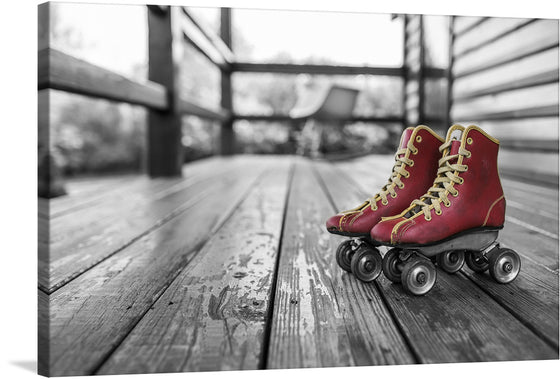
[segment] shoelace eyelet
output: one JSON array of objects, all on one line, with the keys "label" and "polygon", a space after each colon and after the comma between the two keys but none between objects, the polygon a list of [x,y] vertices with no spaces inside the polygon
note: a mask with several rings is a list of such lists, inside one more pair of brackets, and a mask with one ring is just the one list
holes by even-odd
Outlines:
[{"label": "shoelace eyelet", "polygon": [[444,206],[448,208],[451,206],[451,202],[449,200],[448,202],[444,202]]},{"label": "shoelace eyelet", "polygon": [[458,184],[460,185],[464,183],[464,179],[462,178],[458,178],[460,179]]},{"label": "shoelace eyelet", "polygon": [[435,210],[435,214],[437,215],[441,215],[442,214],[442,210],[440,208],[439,212],[438,210]]},{"label": "shoelace eyelet", "polygon": [[401,182],[399,186],[398,184],[399,189],[403,189],[404,187],[404,183]]},{"label": "shoelace eyelet", "polygon": [[456,191],[454,195],[453,193],[451,194],[453,197],[457,197],[459,195],[459,191]]},{"label": "shoelace eyelet", "polygon": [[431,221],[432,217],[431,216],[429,217],[424,217],[426,221]]},{"label": "shoelace eyelet", "polygon": [[473,143],[473,141],[471,137],[468,137],[467,140],[467,142],[469,145]]},{"label": "shoelace eyelet", "polygon": [[420,143],[422,141],[422,137],[421,136],[417,136],[416,138],[416,142]]},{"label": "shoelace eyelet", "polygon": [[414,160],[411,160],[409,166],[412,167],[414,166]]},{"label": "shoelace eyelet", "polygon": [[392,194],[390,195],[393,199],[397,197],[397,193]]},{"label": "shoelace eyelet", "polygon": [[386,200],[382,200],[382,205],[387,205],[388,203],[388,201]]}]

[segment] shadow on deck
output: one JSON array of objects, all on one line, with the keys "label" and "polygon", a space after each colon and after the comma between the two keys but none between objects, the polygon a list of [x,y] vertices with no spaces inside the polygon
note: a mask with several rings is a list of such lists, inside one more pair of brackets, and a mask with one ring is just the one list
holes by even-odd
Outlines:
[{"label": "shadow on deck", "polygon": [[333,254],[341,238],[325,232],[324,222],[333,212],[355,206],[383,185],[392,165],[392,157],[372,156],[332,164],[293,157],[239,156],[227,159],[216,157],[185,166],[183,179],[151,179],[135,176],[68,182],[69,196],[40,203],[40,248],[50,254],[50,266],[44,253],[40,258],[39,301],[49,305],[50,323],[40,314],[40,346],[49,358],[50,375],[104,374],[239,369],[311,367],[558,358],[558,190],[503,178],[508,204],[507,222],[500,236],[501,243],[520,252],[523,267],[518,278],[510,285],[498,285],[485,274],[476,274],[466,268],[453,276],[438,270],[438,280],[433,290],[425,297],[412,297],[383,277],[373,284],[364,284],[338,268]]}]

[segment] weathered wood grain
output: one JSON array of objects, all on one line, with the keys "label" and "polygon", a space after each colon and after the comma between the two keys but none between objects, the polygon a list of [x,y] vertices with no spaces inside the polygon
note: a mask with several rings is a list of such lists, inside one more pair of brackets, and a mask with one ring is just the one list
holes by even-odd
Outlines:
[{"label": "weathered wood grain", "polygon": [[164,109],[168,106],[165,90],[161,85],[153,82],[143,82],[135,81],[105,69],[76,58],[51,48],[39,50],[38,63],[39,74],[38,79],[39,89],[49,88],[116,101],[123,101],[128,103],[142,105],[156,109]]},{"label": "weathered wood grain", "polygon": [[238,174],[234,182],[219,176],[209,188],[210,194],[203,202],[198,202],[172,220],[143,237],[71,282],[50,296],[51,316],[50,324],[51,340],[51,352],[50,361],[51,375],[79,375],[92,374],[121,342],[193,257],[228,218],[255,183],[263,168],[263,164],[255,164],[252,169]]},{"label": "weathered wood grain", "polygon": [[[514,316],[501,306],[490,296],[481,290],[473,282],[466,282],[464,277],[450,275],[438,270],[438,280],[430,293],[423,297],[415,297],[405,294],[401,286],[393,284],[383,277],[378,280],[380,290],[421,361],[426,363],[468,361],[516,360],[527,359],[547,359],[558,357],[558,353],[523,324],[528,322],[532,327],[540,321],[536,314],[539,310],[525,307]],[[352,198],[352,202],[357,204],[367,196],[367,191],[361,190],[361,197],[358,193],[365,178],[346,171],[335,175],[322,172],[321,174],[335,204],[344,197]],[[538,292],[533,291],[536,301],[545,304],[549,296],[539,298]],[[347,205],[342,202],[337,208],[344,209]],[[543,272],[543,268],[535,265],[534,269]],[[521,303],[512,305],[520,307]],[[345,175],[349,180],[343,180]],[[517,318],[523,318],[523,323]]]},{"label": "weathered wood grain", "polygon": [[502,37],[523,26],[529,22],[533,22],[535,19],[517,18],[504,18],[492,17],[469,31],[455,38],[453,48],[455,57],[464,55],[481,45]]},{"label": "weathered wood grain", "polygon": [[558,349],[559,339],[559,319],[558,302],[559,296],[558,275],[548,271],[521,255],[522,269],[523,273],[513,282],[507,285],[502,285],[495,282],[487,273],[483,274],[475,273],[464,267],[462,272],[509,311],[514,314],[540,336]]},{"label": "weathered wood grain", "polygon": [[[558,71],[558,48],[554,48],[540,53],[475,74],[456,79],[453,83],[453,95],[455,99],[477,96],[486,92],[495,91],[523,81],[529,82],[530,79],[544,81],[547,77],[541,77],[538,75],[549,74],[555,70]],[[551,74],[549,78],[554,78]]]},{"label": "weathered wood grain", "polygon": [[459,120],[471,119],[484,120],[487,119],[481,115],[503,113],[513,111],[521,111],[525,109],[540,108],[547,106],[554,106],[558,107],[558,82],[549,84],[500,93],[495,95],[486,95],[463,101],[454,105],[452,111],[452,118]]},{"label": "weathered wood grain", "polygon": [[[48,200],[51,207],[49,217],[54,218],[77,210],[95,206],[104,202],[107,197],[111,197],[117,194],[128,193],[133,193],[137,191],[143,191],[144,186],[152,186],[156,183],[164,181],[152,181],[146,176],[140,175],[129,174],[125,175],[118,175],[103,177],[99,177],[72,179],[68,180],[67,189],[69,195]],[[186,170],[183,170],[183,178],[187,179],[200,173],[215,165],[220,165],[221,157],[212,157],[189,163]],[[181,178],[176,178],[177,182],[181,181]]]},{"label": "weathered wood grain", "polygon": [[228,186],[235,184],[243,169],[232,165],[230,171],[220,176],[221,170],[217,169],[216,172],[208,172],[206,177],[201,180],[180,182],[166,190],[149,194],[139,194],[137,198],[131,197],[129,201],[121,198],[122,206],[109,203],[107,208],[100,206],[92,209],[90,214],[81,216],[88,222],[82,224],[72,225],[73,217],[55,219],[51,227],[49,246],[50,260],[48,271],[39,276],[39,285],[48,292],[52,292],[74,278],[147,233],[199,202],[203,202],[208,197],[227,190]]},{"label": "weathered wood grain", "polygon": [[296,168],[287,208],[279,265],[267,368],[313,367],[409,363],[414,360],[383,302],[375,288],[361,284],[338,268],[335,261],[334,251],[340,240],[326,232],[323,222],[335,212],[308,164],[300,163]]},{"label": "weathered wood grain", "polygon": [[241,205],[182,272],[97,373],[108,374],[247,369],[258,369],[262,364],[266,341],[265,327],[268,319],[277,257],[289,180],[289,168],[287,159],[273,165],[258,186],[254,187]]},{"label": "weathered wood grain", "polygon": [[553,48],[557,47],[558,43],[558,20],[538,20],[514,32],[467,55],[460,59],[456,57],[452,68],[454,76],[464,76],[485,69],[493,67]]}]

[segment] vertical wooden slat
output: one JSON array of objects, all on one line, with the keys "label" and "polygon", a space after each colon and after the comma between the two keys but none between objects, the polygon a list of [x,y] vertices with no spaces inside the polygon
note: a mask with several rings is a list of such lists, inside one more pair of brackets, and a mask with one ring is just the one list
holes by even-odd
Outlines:
[{"label": "vertical wooden slat", "polygon": [[403,67],[404,71],[402,87],[404,89],[402,90],[403,96],[402,94],[403,119],[404,121],[402,125],[403,131],[408,125],[408,114],[406,106],[407,100],[407,89],[406,91],[408,80],[408,70],[406,62],[407,62],[408,48],[407,49],[408,36],[407,31],[408,15],[403,14]]},{"label": "vertical wooden slat", "polygon": [[419,28],[420,54],[419,58],[420,62],[419,72],[419,76],[418,83],[419,81],[419,86],[418,115],[418,123],[426,123],[425,116],[425,71],[424,73],[425,65],[425,47],[424,24],[424,16],[419,14]]},{"label": "vertical wooden slat", "polygon": [[148,54],[149,58],[148,73],[148,79],[166,87],[169,100],[169,108],[163,111],[150,110],[148,114],[148,172],[151,177],[168,176],[176,176],[181,174],[183,159],[181,137],[181,117],[178,110],[179,96],[177,83],[178,79],[178,68],[175,63],[181,51],[180,44],[182,40],[176,36],[175,18],[179,17],[176,7],[169,7],[166,11],[157,11],[152,8],[148,8]]},{"label": "vertical wooden slat", "polygon": [[454,80],[452,70],[453,69],[454,57],[455,34],[454,32],[455,20],[456,16],[450,16],[449,25],[449,47],[448,52],[449,56],[448,59],[447,79],[448,83],[447,88],[447,102],[446,123],[447,127],[452,125],[451,113],[451,109],[453,104],[453,84]]},{"label": "vertical wooden slat", "polygon": [[[222,122],[220,137],[220,155],[230,155],[235,153],[235,134],[233,130],[233,118],[230,116],[227,119]],[[221,72],[221,108],[230,111],[230,115],[233,113],[232,93],[231,72],[229,68],[223,68]],[[231,8],[221,8],[221,15],[220,36],[228,48],[232,51],[231,20]]]}]

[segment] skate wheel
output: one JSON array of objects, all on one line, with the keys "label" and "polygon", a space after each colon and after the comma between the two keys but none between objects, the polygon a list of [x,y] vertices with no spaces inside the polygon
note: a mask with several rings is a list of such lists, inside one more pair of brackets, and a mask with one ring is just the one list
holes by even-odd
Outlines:
[{"label": "skate wheel", "polygon": [[517,276],[521,267],[521,262],[517,253],[511,249],[503,248],[496,248],[488,253],[489,269],[490,274],[495,281],[504,284],[513,281]]},{"label": "skate wheel", "polygon": [[437,275],[435,267],[431,261],[427,259],[415,258],[406,263],[403,269],[401,277],[403,288],[408,292],[415,295],[423,295],[430,291],[435,283],[436,277]]},{"label": "skate wheel", "polygon": [[382,271],[382,257],[377,248],[372,247],[365,245],[361,245],[351,258],[351,272],[361,281],[366,282],[370,282],[376,279]]},{"label": "skate wheel", "polygon": [[478,273],[482,273],[489,269],[489,265],[488,260],[481,252],[477,251],[466,252],[465,259],[466,263],[469,268],[473,271]]},{"label": "skate wheel", "polygon": [[465,256],[464,251],[460,250],[453,250],[440,253],[437,257],[437,264],[446,272],[451,274],[456,272],[460,270],[463,265],[465,261]]},{"label": "skate wheel", "polygon": [[336,251],[336,260],[338,265],[344,270],[351,273],[351,260],[354,253],[352,246],[352,240],[348,240],[341,243],[338,247]]},{"label": "skate wheel", "polygon": [[382,263],[382,270],[384,274],[391,282],[396,283],[401,283],[401,271],[398,266],[402,263],[399,258],[400,253],[400,249],[394,248],[388,251],[383,258]]}]

